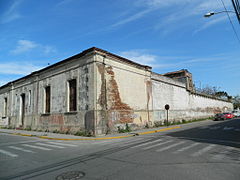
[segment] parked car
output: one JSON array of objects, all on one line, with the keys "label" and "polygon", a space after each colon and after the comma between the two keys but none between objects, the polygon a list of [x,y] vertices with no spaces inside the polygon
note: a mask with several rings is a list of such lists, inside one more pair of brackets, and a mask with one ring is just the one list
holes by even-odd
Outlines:
[{"label": "parked car", "polygon": [[236,117],[240,117],[240,111],[236,110],[235,110],[231,112],[233,113],[232,114]]},{"label": "parked car", "polygon": [[214,120],[222,120],[231,119],[235,116],[231,113],[227,112],[228,113],[220,113],[216,114]]}]

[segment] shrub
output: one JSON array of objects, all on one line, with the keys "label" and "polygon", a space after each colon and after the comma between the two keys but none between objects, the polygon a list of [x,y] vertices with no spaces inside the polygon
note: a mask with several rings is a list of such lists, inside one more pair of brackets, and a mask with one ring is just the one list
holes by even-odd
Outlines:
[{"label": "shrub", "polygon": [[78,136],[84,136],[89,137],[93,136],[90,132],[84,131],[78,130],[80,131],[78,131],[73,135]]},{"label": "shrub", "polygon": [[131,132],[131,129],[129,125],[127,124],[129,123],[126,123],[125,128],[123,128],[119,126],[116,128],[118,128],[118,132],[121,133]]},{"label": "shrub", "polygon": [[149,129],[147,128],[149,128],[149,124],[147,123],[146,122],[145,128]]},{"label": "shrub", "polygon": [[60,133],[60,131],[56,129],[52,132],[55,133]]},{"label": "shrub", "polygon": [[30,131],[32,130],[30,126],[28,126],[23,130]]}]

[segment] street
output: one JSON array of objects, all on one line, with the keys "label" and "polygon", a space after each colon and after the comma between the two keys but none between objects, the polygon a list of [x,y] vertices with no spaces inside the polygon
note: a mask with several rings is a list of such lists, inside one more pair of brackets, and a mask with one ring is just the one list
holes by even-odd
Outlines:
[{"label": "street", "polygon": [[240,119],[222,121],[204,121],[181,125],[181,128],[147,135],[143,135],[126,138],[102,140],[68,141],[61,141],[42,139],[31,137],[26,137],[0,133],[0,180],[11,179],[29,179],[33,180],[52,179],[82,179],[91,180],[102,179],[106,180],[115,179],[119,180],[128,179],[148,179],[171,180],[179,179],[190,180],[240,180]]}]

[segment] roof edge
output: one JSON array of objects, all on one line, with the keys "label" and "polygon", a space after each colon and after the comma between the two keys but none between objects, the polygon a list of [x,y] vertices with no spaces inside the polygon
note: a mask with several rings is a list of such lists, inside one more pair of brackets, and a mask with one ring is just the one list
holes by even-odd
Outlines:
[{"label": "roof edge", "polygon": [[120,56],[109,52],[105,50],[96,47],[92,47],[82,51],[82,52],[69,57],[56,63],[41,69],[37,71],[32,72],[32,73],[17,79],[9,82],[1,86],[0,85],[0,89],[4,88],[11,85],[11,84],[24,79],[29,78],[38,74],[49,69],[59,65],[67,62],[73,59],[82,57],[91,52],[96,52],[103,53],[107,56],[113,57],[118,59],[123,62],[125,62],[129,64],[135,65],[135,66],[143,68],[147,70],[151,71],[152,67],[145,65],[140,64],[123,57]]}]

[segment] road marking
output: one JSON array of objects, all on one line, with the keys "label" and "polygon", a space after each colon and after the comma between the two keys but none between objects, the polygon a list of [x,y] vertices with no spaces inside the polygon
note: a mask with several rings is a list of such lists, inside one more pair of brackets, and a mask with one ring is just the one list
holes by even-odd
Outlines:
[{"label": "road marking", "polygon": [[35,153],[33,151],[25,149],[20,147],[12,146],[8,146],[9,148],[22,151],[25,152]]},{"label": "road marking", "polygon": [[154,145],[143,148],[143,150],[147,150],[152,148],[155,147],[165,144],[172,142],[174,140],[168,140],[170,141],[161,142],[163,143],[154,144]]},{"label": "road marking", "polygon": [[215,127],[211,127],[208,129],[212,130],[215,130],[220,128],[220,126],[216,126]]},{"label": "road marking", "polygon": [[13,157],[18,157],[18,155],[16,154],[14,154],[10,152],[3,150],[0,149],[0,153]]},{"label": "road marking", "polygon": [[36,142],[41,142],[44,140],[30,140],[26,141],[22,141],[12,142],[4,143],[0,143],[0,146],[6,146],[15,145],[27,143]]},{"label": "road marking", "polygon": [[198,138],[184,137],[177,137],[182,139],[186,140],[184,139],[193,140],[201,141],[214,142],[229,143],[236,144],[240,144],[240,142],[234,141],[222,140],[216,139],[212,139]]},{"label": "road marking", "polygon": [[206,152],[210,150],[214,147],[216,146],[214,145],[208,145],[208,146],[196,152],[191,155],[192,156],[194,157],[199,156]]},{"label": "road marking", "polygon": [[133,144],[138,142],[139,143],[145,138],[140,138],[138,139],[137,139],[129,141],[121,141],[119,142],[119,146]]},{"label": "road marking", "polygon": [[54,145],[42,143],[34,143],[41,146],[45,146],[57,148],[62,149],[66,147]]},{"label": "road marking", "polygon": [[227,147],[224,151],[220,152],[220,153],[213,156],[212,159],[217,160],[223,160],[229,152],[230,151],[235,149],[232,147]]},{"label": "road marking", "polygon": [[134,148],[143,146],[154,143],[154,142],[158,142],[163,140],[161,139],[157,139],[159,140],[156,140],[149,142],[141,144],[131,147],[129,148]]},{"label": "road marking", "polygon": [[182,141],[177,143],[176,143],[162,148],[155,151],[157,152],[161,152],[169,149],[173,147],[177,146],[181,144],[185,143],[187,142]]},{"label": "road marking", "polygon": [[53,150],[48,148],[32,145],[27,144],[23,144],[23,146],[25,146],[37,149],[45,150],[50,151],[48,150]]},{"label": "road marking", "polygon": [[56,145],[59,145],[73,147],[77,147],[79,145],[71,144],[62,143],[54,142],[46,142],[48,143]]},{"label": "road marking", "polygon": [[234,127],[224,127],[223,130],[229,130],[234,129]]},{"label": "road marking", "polygon": [[182,152],[196,146],[200,144],[201,143],[194,143],[190,145],[177,150],[178,151],[176,151],[172,153],[177,153]]}]

